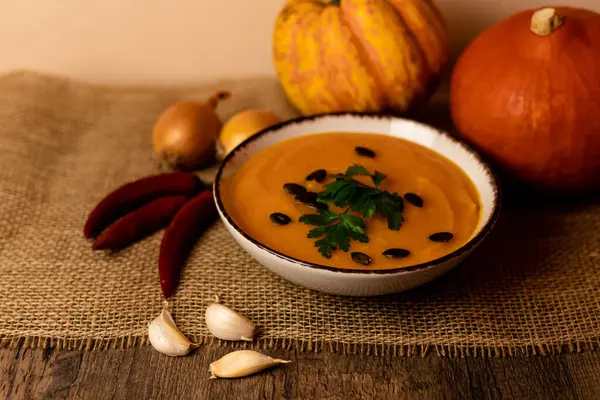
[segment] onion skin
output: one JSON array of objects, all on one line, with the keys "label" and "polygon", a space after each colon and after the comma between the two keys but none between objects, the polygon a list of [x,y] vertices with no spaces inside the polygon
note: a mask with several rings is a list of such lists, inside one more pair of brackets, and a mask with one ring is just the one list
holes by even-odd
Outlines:
[{"label": "onion skin", "polygon": [[214,160],[215,144],[223,124],[221,120],[215,111],[216,106],[220,100],[224,100],[231,95],[227,92],[217,92],[204,103],[189,101],[181,101],[170,106],[160,117],[153,129],[153,148],[156,155],[174,168],[186,170],[192,170],[209,164]]},{"label": "onion skin", "polygon": [[555,7],[556,14],[564,18],[548,33],[531,25],[535,10],[528,10],[515,14],[483,32],[462,53],[453,71],[450,88],[450,107],[452,119],[461,137],[497,163],[504,172],[533,188],[568,193],[589,192],[600,188],[600,15],[589,10],[564,7]]},{"label": "onion skin", "polygon": [[245,140],[262,130],[268,127],[281,122],[279,118],[270,111],[257,109],[249,109],[238,113],[229,118],[222,127],[217,144],[217,157],[221,160],[238,145]]}]

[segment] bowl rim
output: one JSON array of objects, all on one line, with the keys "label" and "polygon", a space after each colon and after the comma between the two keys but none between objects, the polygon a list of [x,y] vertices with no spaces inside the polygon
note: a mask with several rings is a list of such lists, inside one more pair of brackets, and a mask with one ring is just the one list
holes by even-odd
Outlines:
[{"label": "bowl rim", "polygon": [[[437,128],[423,122],[389,113],[381,112],[367,112],[342,111],[316,114],[295,117],[270,126],[249,137],[238,145],[224,158],[219,167],[213,185],[213,194],[218,210],[234,230],[244,238],[263,251],[291,263],[307,268],[344,274],[369,275],[384,275],[399,274],[419,271],[438,266],[469,252],[479,245],[491,231],[495,225],[501,212],[502,192],[498,177],[491,167],[474,148],[454,137],[449,132]],[[225,167],[236,155],[252,142],[265,135],[282,129],[288,126],[329,117],[355,117],[371,119],[379,119],[400,120],[416,124],[431,130],[448,139],[455,145],[461,147],[472,156],[484,170],[489,179],[492,189],[492,210],[489,218],[479,232],[466,243],[451,253],[430,261],[405,267],[380,270],[363,270],[334,267],[310,262],[286,255],[256,240],[239,227],[227,212],[221,198],[220,183]]]}]

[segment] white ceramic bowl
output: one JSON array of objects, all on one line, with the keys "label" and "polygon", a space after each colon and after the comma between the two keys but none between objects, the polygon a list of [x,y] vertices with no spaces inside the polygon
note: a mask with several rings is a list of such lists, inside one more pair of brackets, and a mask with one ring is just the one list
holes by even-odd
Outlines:
[{"label": "white ceramic bowl", "polygon": [[[366,296],[383,295],[410,289],[430,281],[447,272],[467,257],[491,231],[500,213],[500,189],[495,175],[473,150],[444,132],[418,122],[397,117],[371,114],[335,113],[294,119],[263,130],[241,144],[225,158],[219,170],[214,185],[214,195],[220,217],[233,238],[258,262],[273,272],[290,281],[308,288],[333,294],[353,296]],[[258,242],[240,229],[224,209],[220,188],[222,178],[233,174],[252,156],[263,149],[288,139],[309,134],[325,133],[337,131],[386,134],[420,144],[447,157],[464,170],[478,189],[482,203],[482,218],[472,237],[464,246],[441,258],[417,265],[398,269],[373,271],[361,270],[338,269],[299,260],[280,253]]]}]

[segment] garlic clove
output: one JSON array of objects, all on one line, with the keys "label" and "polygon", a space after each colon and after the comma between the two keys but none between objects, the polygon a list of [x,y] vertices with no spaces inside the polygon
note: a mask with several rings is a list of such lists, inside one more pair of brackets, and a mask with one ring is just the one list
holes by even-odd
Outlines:
[{"label": "garlic clove", "polygon": [[211,305],[206,309],[205,316],[205,322],[210,332],[216,337],[224,340],[235,341],[243,340],[252,342],[255,330],[255,324],[247,318],[227,307],[218,303],[218,297],[217,302]]},{"label": "garlic clove", "polygon": [[165,355],[172,356],[185,356],[193,349],[198,347],[198,344],[194,344],[185,337],[178,328],[167,309],[163,309],[160,315],[153,320],[148,326],[148,334],[149,340],[154,349]]},{"label": "garlic clove", "polygon": [[236,378],[250,375],[279,364],[291,363],[291,360],[274,359],[268,356],[252,350],[240,350],[229,353],[218,360],[210,364],[209,371],[211,375],[210,379],[223,378]]}]

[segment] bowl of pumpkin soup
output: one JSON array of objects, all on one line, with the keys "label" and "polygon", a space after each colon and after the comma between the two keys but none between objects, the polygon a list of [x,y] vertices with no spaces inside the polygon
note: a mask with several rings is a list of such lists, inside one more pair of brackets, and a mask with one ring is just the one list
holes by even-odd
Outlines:
[{"label": "bowl of pumpkin soup", "polygon": [[214,195],[220,217],[229,233],[257,262],[287,280],[308,288],[334,294],[353,296],[370,296],[388,294],[413,288],[443,275],[467,257],[484,239],[493,227],[500,213],[500,194],[498,182],[490,168],[472,149],[443,132],[419,122],[392,116],[346,113],[336,113],[294,119],[271,127],[249,138],[228,155],[221,165],[214,184]]}]

